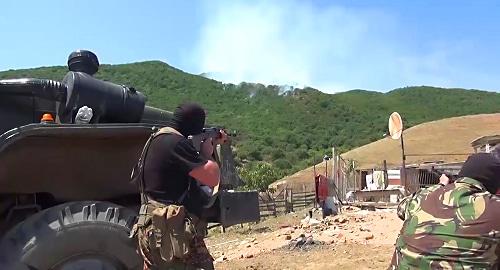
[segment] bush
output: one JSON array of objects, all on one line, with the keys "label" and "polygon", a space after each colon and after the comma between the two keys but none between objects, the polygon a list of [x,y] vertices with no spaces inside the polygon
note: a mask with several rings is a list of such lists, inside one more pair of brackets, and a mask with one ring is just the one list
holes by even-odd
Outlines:
[{"label": "bush", "polygon": [[244,189],[250,190],[267,191],[270,184],[283,177],[283,175],[270,164],[265,162],[259,162],[255,163],[251,163],[244,167],[240,169],[239,173],[245,184]]}]

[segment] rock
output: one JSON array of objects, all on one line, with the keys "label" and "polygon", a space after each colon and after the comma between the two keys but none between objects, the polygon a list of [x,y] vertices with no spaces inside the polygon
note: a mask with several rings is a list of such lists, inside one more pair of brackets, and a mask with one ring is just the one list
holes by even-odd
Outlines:
[{"label": "rock", "polygon": [[337,234],[337,232],[333,230],[329,229],[331,230],[327,230],[323,233],[326,234],[328,236],[332,237]]},{"label": "rock", "polygon": [[243,246],[248,244],[249,242],[245,240],[241,242],[240,241],[240,245],[242,245]]},{"label": "rock", "polygon": [[252,254],[247,254],[246,253],[245,258],[252,258],[255,256]]},{"label": "rock", "polygon": [[374,235],[372,234],[370,234],[366,236],[365,239],[368,240],[375,238],[374,237]]},{"label": "rock", "polygon": [[307,237],[305,242],[304,245],[309,245],[314,243],[312,235]]},{"label": "rock", "polygon": [[311,225],[316,225],[322,223],[318,220],[313,218],[311,218],[308,220],[308,224]]},{"label": "rock", "polygon": [[240,254],[240,258],[244,258],[245,257],[244,254]]},{"label": "rock", "polygon": [[334,220],[336,222],[341,223],[345,223],[349,220],[347,219],[346,218],[341,216],[337,216]]},{"label": "rock", "polygon": [[221,256],[214,261],[218,262],[222,262],[228,259],[227,258],[227,257],[223,255]]},{"label": "rock", "polygon": [[249,248],[253,245],[250,244],[247,244],[246,247]]},{"label": "rock", "polygon": [[361,227],[360,230],[361,231],[371,232],[369,231],[371,230],[365,227]]},{"label": "rock", "polygon": [[291,240],[292,238],[292,236],[290,235],[285,235],[285,240]]},{"label": "rock", "polygon": [[300,221],[300,222],[301,225],[305,225],[309,224],[309,220],[312,219],[308,216],[305,217],[305,218]]}]

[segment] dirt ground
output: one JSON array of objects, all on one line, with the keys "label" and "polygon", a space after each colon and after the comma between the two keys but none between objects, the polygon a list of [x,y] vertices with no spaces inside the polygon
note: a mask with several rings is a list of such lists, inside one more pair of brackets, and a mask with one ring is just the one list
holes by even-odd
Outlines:
[{"label": "dirt ground", "polygon": [[353,207],[347,207],[337,216],[321,219],[319,212],[315,211],[311,220],[307,216],[307,210],[266,219],[256,224],[248,224],[227,229],[226,233],[221,233],[217,230],[210,231],[207,244],[216,261],[216,270],[261,269],[280,270],[307,269],[387,269],[392,255],[394,243],[403,222],[396,217],[395,209],[378,209],[374,211],[363,210]]}]

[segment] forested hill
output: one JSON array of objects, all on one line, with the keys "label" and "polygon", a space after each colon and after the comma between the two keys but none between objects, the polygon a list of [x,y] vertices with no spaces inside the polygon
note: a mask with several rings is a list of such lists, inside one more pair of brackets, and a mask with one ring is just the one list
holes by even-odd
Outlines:
[{"label": "forested hill", "polygon": [[[284,87],[245,83],[239,85],[227,84],[183,72],[159,61],[146,62],[118,65],[102,65],[96,77],[137,88],[148,96],[148,104],[172,111],[177,104],[187,100],[199,102],[209,110],[208,121],[238,131],[238,136],[234,139],[238,162],[269,161],[282,172],[289,174],[321,160],[324,154],[329,154],[333,145],[344,151],[380,139],[386,131],[388,116],[394,111],[401,112],[407,127],[428,121],[451,117],[471,114],[500,112],[500,94],[475,90],[432,88],[434,87],[408,87],[384,93],[356,90],[335,94],[326,94],[312,88],[292,89]],[[67,71],[66,67],[61,66],[0,72],[0,79],[29,77],[61,80]]]}]

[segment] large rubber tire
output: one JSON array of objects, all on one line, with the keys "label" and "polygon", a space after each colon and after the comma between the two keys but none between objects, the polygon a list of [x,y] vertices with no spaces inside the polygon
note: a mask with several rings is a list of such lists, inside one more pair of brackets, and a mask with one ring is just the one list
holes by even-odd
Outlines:
[{"label": "large rubber tire", "polygon": [[134,223],[136,214],[132,210],[107,202],[91,202],[74,202],[62,204],[42,211],[28,218],[23,222],[10,230],[3,238],[0,244],[0,269],[63,270],[77,270],[90,269],[109,270],[142,269],[142,259],[136,251],[136,240],[127,238]]}]

